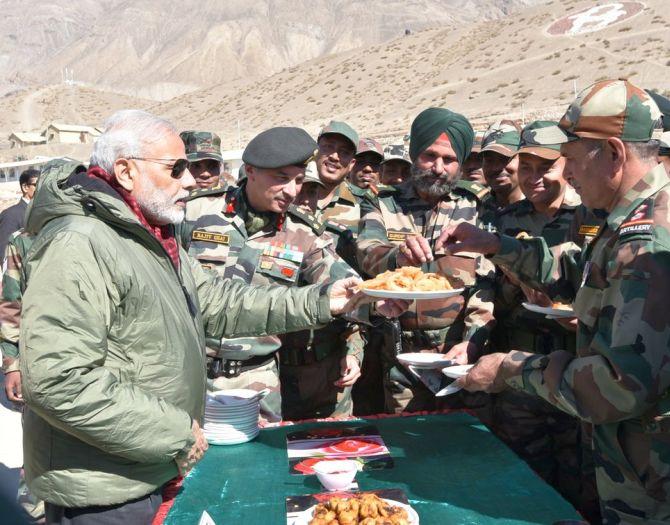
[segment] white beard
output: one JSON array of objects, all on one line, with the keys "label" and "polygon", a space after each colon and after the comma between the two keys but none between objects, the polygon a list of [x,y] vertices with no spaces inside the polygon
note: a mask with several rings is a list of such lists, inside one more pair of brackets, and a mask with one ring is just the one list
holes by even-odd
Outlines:
[{"label": "white beard", "polygon": [[167,195],[165,191],[157,188],[150,182],[151,186],[141,193],[137,194],[135,198],[142,212],[149,223],[153,225],[180,224],[184,219],[185,215],[185,209],[175,203],[175,202],[188,196],[188,192],[181,192],[174,197]]}]

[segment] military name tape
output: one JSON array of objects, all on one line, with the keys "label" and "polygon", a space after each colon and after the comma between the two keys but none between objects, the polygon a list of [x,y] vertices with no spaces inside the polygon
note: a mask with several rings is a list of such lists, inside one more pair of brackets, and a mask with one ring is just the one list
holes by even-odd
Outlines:
[{"label": "military name tape", "polygon": [[195,230],[192,234],[192,238],[193,240],[209,242],[225,245],[228,245],[230,241],[230,235],[211,232],[200,230]]}]

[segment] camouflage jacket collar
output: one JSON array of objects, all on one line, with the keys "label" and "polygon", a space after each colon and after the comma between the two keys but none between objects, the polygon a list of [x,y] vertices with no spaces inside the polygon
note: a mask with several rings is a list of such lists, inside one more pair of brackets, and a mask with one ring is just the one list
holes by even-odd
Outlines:
[{"label": "camouflage jacket collar", "polygon": [[[529,215],[535,213],[535,209],[530,201],[526,198],[509,205],[501,210],[500,214],[512,213],[516,216],[520,216]],[[567,184],[563,200],[556,215],[559,215],[561,211],[574,211],[577,207],[581,205],[581,200],[575,190]]]},{"label": "camouflage jacket collar", "polygon": [[327,208],[335,206],[341,202],[347,203],[344,205],[353,206],[357,206],[358,200],[351,190],[348,181],[344,181],[336,188],[331,200],[325,204],[317,204],[317,208],[321,213]]},{"label": "camouflage jacket collar", "polygon": [[347,201],[353,205],[357,204],[357,199],[353,193],[350,187],[350,183],[347,181],[343,181],[337,189],[333,202],[337,202],[338,200],[342,200]]},{"label": "camouflage jacket collar", "polygon": [[642,202],[670,184],[667,174],[662,164],[659,164],[650,171],[631,188],[607,217],[607,223],[610,229],[617,230],[621,224]]}]

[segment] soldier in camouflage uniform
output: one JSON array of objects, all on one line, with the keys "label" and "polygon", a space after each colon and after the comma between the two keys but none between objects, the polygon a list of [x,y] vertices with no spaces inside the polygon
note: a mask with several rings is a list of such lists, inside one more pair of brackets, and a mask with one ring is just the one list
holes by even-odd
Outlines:
[{"label": "soldier in camouflage uniform", "polygon": [[462,178],[479,184],[483,186],[487,186],[482,167],[482,156],[481,152],[482,144],[485,133],[484,131],[476,131],[473,144],[471,151],[462,168],[463,173]]},{"label": "soldier in camouflage uniform", "polygon": [[500,391],[508,386],[542,398],[565,412],[593,424],[593,451],[603,524],[666,523],[670,520],[670,362],[669,358],[670,320],[667,301],[670,294],[670,179],[657,161],[659,109],[643,90],[624,80],[605,80],[590,86],[577,97],[559,123],[564,133],[561,151],[566,158],[565,175],[589,208],[606,210],[606,221],[585,250],[568,243],[553,255],[542,238],[516,239],[506,236],[498,237],[466,226],[446,231],[440,241],[446,243],[451,253],[462,249],[495,255],[492,259],[535,288],[551,294],[551,285],[562,283],[575,292],[573,307],[578,319],[577,355],[559,349],[547,356],[518,351],[484,356],[461,382],[469,390]]},{"label": "soldier in camouflage uniform", "polygon": [[[556,488],[587,517],[597,522],[598,510],[593,469],[587,469],[586,475],[581,474],[592,462],[583,460],[579,423],[577,419],[560,411],[542,399],[518,391],[505,391],[493,397],[492,430],[542,477]],[[525,198],[505,208],[498,217],[498,231],[513,237],[542,237],[550,249],[570,240],[583,247],[594,237],[602,221],[584,209],[577,194],[568,184],[563,175],[565,160],[560,154],[560,144],[547,142],[545,135],[555,136],[556,121],[536,121],[523,128],[518,154],[519,160],[518,179]],[[494,315],[497,322],[490,339],[493,352],[507,352],[516,349],[547,355],[556,350],[563,349],[574,353],[576,344],[574,330],[544,316],[523,308],[522,301],[536,302],[540,298],[538,293],[530,291],[527,298],[520,283],[506,274],[498,272]],[[551,305],[547,297],[544,305]]]},{"label": "soldier in camouflage uniform", "polygon": [[[355,250],[355,240],[358,234],[358,224],[360,217],[359,200],[366,190],[356,187],[347,180],[354,166],[359,137],[355,130],[345,122],[332,121],[319,132],[317,141],[318,149],[315,161],[317,174],[320,180],[320,187],[314,187],[318,193],[317,199],[312,199],[309,207],[314,216],[325,226],[325,230],[336,239],[336,251],[351,267],[357,269]],[[365,352],[356,359],[349,358],[351,370],[359,367],[363,374],[354,385],[352,393],[357,410],[362,404],[368,406],[378,391],[375,387],[376,383],[370,384],[370,377],[375,375],[375,349],[365,345],[363,335],[375,328],[366,326],[363,330],[350,334],[350,345],[365,347]],[[284,370],[288,372],[289,356],[280,352]],[[294,362],[304,360],[304,356],[294,355],[289,358]],[[365,413],[379,412],[378,408],[364,408]]]},{"label": "soldier in camouflage uniform", "polygon": [[402,149],[400,154],[390,151],[385,152],[384,159],[381,164],[381,183],[384,185],[395,186],[404,182],[409,178],[412,162]]},{"label": "soldier in camouflage uniform", "polygon": [[[313,156],[316,144],[304,131],[296,128],[274,128],[260,134],[248,144],[243,156],[247,177],[241,186],[203,190],[193,195],[187,207],[186,226],[183,233],[189,253],[224,277],[243,280],[255,284],[277,284],[283,286],[300,286],[357,274],[337,256],[332,238],[312,215],[291,205],[302,183],[306,162]],[[246,387],[258,390],[268,388],[273,392],[262,401],[262,413],[267,420],[276,421],[283,415],[276,352],[281,347],[288,352],[297,349],[307,354],[317,348],[332,349],[328,364],[333,375],[326,378],[323,370],[310,366],[312,381],[303,390],[311,389],[304,399],[311,404],[303,407],[284,406],[288,409],[284,417],[295,417],[301,407],[315,416],[332,416],[346,392],[342,383],[352,379],[339,368],[345,351],[354,356],[359,356],[363,345],[347,345],[350,330],[347,321],[337,320],[326,328],[315,332],[306,331],[278,336],[209,341],[209,351],[215,358],[210,374],[214,376],[213,387],[217,389]],[[313,340],[309,334],[318,334]]]},{"label": "soldier in camouflage uniform", "polygon": [[[403,352],[432,351],[442,352],[461,363],[468,363],[468,355],[475,358],[483,351],[493,324],[493,267],[481,256],[466,254],[456,257],[445,256],[444,252],[436,249],[435,243],[444,227],[463,222],[478,224],[477,207],[479,203],[477,196],[482,187],[468,181],[458,181],[462,164],[470,151],[474,133],[467,118],[442,108],[429,108],[418,115],[412,124],[410,154],[413,161],[412,176],[406,183],[368,197],[362,204],[361,228],[357,244],[360,267],[369,277],[402,266],[418,266],[447,275],[455,287],[466,286],[466,291],[461,295],[448,299],[417,301],[400,320]],[[433,409],[436,405],[434,395],[397,362],[394,345],[384,354],[386,409],[393,412]]]},{"label": "soldier in camouflage uniform", "polygon": [[508,206],[524,198],[518,183],[518,159],[516,155],[520,139],[519,128],[515,123],[509,120],[502,120],[494,123],[488,128],[482,139],[481,153],[482,161],[482,171],[490,192],[481,195],[480,215],[481,221],[490,231],[494,231],[497,226],[498,215]]},{"label": "soldier in camouflage uniform", "polygon": [[18,348],[19,326],[21,311],[21,300],[25,279],[22,262],[32,242],[32,236],[20,230],[12,234],[7,244],[3,266],[4,270],[2,278],[2,295],[0,303],[0,346],[2,353],[2,369],[5,375],[5,391],[9,400],[16,403],[23,403],[21,392],[21,375],[19,367],[19,352]]},{"label": "soldier in camouflage uniform", "polygon": [[366,189],[372,186],[377,187],[380,183],[381,164],[384,159],[383,149],[380,143],[371,138],[363,138],[359,140],[355,157],[355,161],[350,176],[350,180],[351,184],[362,189]]},{"label": "soldier in camouflage uniform", "polygon": [[189,170],[196,181],[198,188],[204,189],[235,183],[231,176],[228,180],[221,180],[222,175],[221,171],[223,160],[221,153],[221,144],[220,137],[216,134],[212,132],[198,131],[185,131],[180,133],[180,136],[185,145],[186,155],[189,162]]}]

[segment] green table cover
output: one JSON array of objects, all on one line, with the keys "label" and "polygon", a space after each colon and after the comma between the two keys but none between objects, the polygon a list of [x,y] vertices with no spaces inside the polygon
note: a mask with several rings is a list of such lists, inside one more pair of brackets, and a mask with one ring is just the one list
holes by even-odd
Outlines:
[{"label": "green table cover", "polygon": [[[580,519],[574,508],[540,478],[521,460],[472,416],[459,412],[448,414],[359,420],[377,426],[395,461],[393,469],[360,472],[357,476],[360,490],[397,487],[403,489],[420,517],[421,525],[468,524],[550,524],[561,519]],[[217,525],[253,525],[286,524],[285,497],[292,495],[316,493],[324,491],[315,476],[289,475],[285,434],[301,429],[319,426],[351,425],[353,422],[318,422],[262,430],[253,442],[232,446],[211,446],[203,459],[188,476],[165,521],[166,525],[197,524],[203,510],[207,510]]]}]

